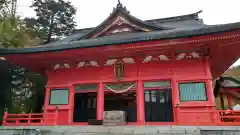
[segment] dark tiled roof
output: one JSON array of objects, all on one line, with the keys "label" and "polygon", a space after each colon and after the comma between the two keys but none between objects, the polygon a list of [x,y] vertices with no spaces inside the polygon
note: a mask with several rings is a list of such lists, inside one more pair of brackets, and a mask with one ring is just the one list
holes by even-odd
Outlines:
[{"label": "dark tiled roof", "polygon": [[[49,44],[50,45],[41,46],[34,48],[29,48],[9,49],[0,49],[0,55],[8,54],[21,53],[32,53],[48,51],[53,51],[69,49],[81,48],[94,47],[108,45],[114,45],[126,43],[131,43],[143,41],[147,41],[165,39],[173,39],[186,37],[211,34],[224,32],[236,30],[240,29],[240,22],[238,23],[234,23],[222,25],[205,26],[198,28],[194,27],[182,28],[178,28],[170,30],[155,31],[149,32],[142,32],[119,35],[106,36],[97,38],[88,39],[76,40],[78,41],[64,42],[57,42]],[[75,37],[79,36],[76,34],[74,34]]]},{"label": "dark tiled roof", "polygon": [[[155,26],[159,26],[160,27],[172,29],[179,28],[187,28],[191,27],[198,28],[205,26],[207,26],[203,23],[202,19],[199,19],[198,14],[202,12],[203,11],[200,11],[195,13],[184,15],[171,17],[163,18],[148,20],[143,21],[150,25],[151,24]],[[73,37],[77,36],[81,37],[85,34],[97,28],[95,27],[91,28],[77,29],[73,32]],[[108,20],[107,18],[106,20]],[[64,38],[63,40],[65,40]],[[68,39],[67,40],[68,42]]]},{"label": "dark tiled roof", "polygon": [[220,77],[220,83],[223,82],[227,82],[221,86],[223,87],[226,88],[240,88],[240,80],[235,79],[237,78],[232,77],[228,77],[224,76],[226,77]]},{"label": "dark tiled roof", "polygon": [[199,18],[198,14],[202,12],[203,11],[198,11],[198,12],[185,15],[176,16],[163,18],[156,19],[146,20],[146,22],[151,22],[158,23],[162,24],[163,23],[173,22],[185,20],[199,20]]},{"label": "dark tiled roof", "polygon": [[221,87],[222,88],[229,88],[227,89],[235,88],[233,89],[237,88],[240,88],[240,80],[236,78],[228,76],[223,76],[223,77],[221,76],[220,78],[215,81],[214,92],[214,96],[217,97],[219,95]]},{"label": "dark tiled roof", "polygon": [[155,25],[160,25],[165,27],[174,28],[172,29],[177,28],[186,28],[191,27],[198,28],[206,26],[202,21],[203,20],[179,20],[181,21],[170,22],[162,23],[158,23]]},{"label": "dark tiled roof", "polygon": [[[119,3],[110,16],[102,23],[98,26],[94,28],[87,28],[83,29],[75,30],[73,34],[59,41],[47,44],[43,46],[39,46],[30,48],[6,49],[0,49],[0,55],[18,53],[32,53],[48,51],[53,51],[78,48],[91,47],[101,46],[108,45],[113,45],[127,43],[164,39],[170,39],[186,37],[200,35],[209,34],[240,29],[240,23],[235,23],[223,25],[219,25],[211,26],[205,25],[201,19],[199,19],[198,15],[201,11],[191,14],[172,17],[142,21],[133,16]],[[143,32],[129,33],[119,34],[94,38],[88,38],[90,35],[95,33],[107,26],[111,20],[115,18],[120,15],[131,22],[144,28],[150,29],[150,32]]]},{"label": "dark tiled roof", "polygon": [[83,36],[78,39],[85,39],[89,37],[91,35],[98,32],[99,31],[101,31],[101,29],[108,26],[111,22],[113,20],[117,17],[119,16],[123,17],[134,24],[135,24],[144,28],[145,28],[149,29],[153,31],[158,30],[165,30],[169,29],[169,28],[158,25],[156,25],[153,23],[148,23],[147,21],[143,21],[133,16],[128,12],[130,11],[127,11],[126,7],[125,7],[121,4],[117,4],[117,6],[113,11],[108,18],[96,27],[90,30],[89,31],[86,35]]}]

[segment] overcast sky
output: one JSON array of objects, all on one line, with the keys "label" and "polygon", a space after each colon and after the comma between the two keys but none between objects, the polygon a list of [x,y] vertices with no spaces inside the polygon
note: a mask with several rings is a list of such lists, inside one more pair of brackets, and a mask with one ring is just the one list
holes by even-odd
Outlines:
[{"label": "overcast sky", "polygon": [[[126,6],[132,15],[138,18],[143,20],[161,18],[187,14],[196,12],[200,10],[204,11],[199,15],[204,21],[204,23],[209,24],[222,24],[236,22],[240,22],[240,0],[121,0],[121,3]],[[77,28],[85,28],[92,27],[96,26],[106,19],[112,11],[116,5],[118,0],[70,0],[77,9],[76,20],[77,24]],[[32,4],[32,0],[18,0],[18,12],[21,16],[34,17],[36,13],[28,6]],[[240,59],[234,64],[235,65],[240,65]]]}]

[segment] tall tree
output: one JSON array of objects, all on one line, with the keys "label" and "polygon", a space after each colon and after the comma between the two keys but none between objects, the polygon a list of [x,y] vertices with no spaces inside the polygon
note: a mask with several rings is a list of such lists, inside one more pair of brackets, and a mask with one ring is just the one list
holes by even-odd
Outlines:
[{"label": "tall tree", "polygon": [[76,10],[71,4],[71,2],[62,0],[34,0],[32,5],[31,7],[35,10],[37,18],[36,23],[37,21],[36,26],[39,33],[39,37],[45,41],[45,43],[48,43],[57,38],[60,38],[70,34],[75,27],[74,16],[76,14]]},{"label": "tall tree", "polygon": [[[41,76],[34,73],[30,72],[25,69],[11,64],[5,60],[1,59],[0,62],[0,85],[1,89],[0,94],[0,125],[2,118],[1,120],[3,114],[3,110],[6,105],[10,112],[20,113],[20,104],[24,104],[26,109],[30,109],[34,112],[35,111],[41,111],[40,107],[41,108],[43,101],[42,97],[44,97],[44,85],[45,79]],[[13,48],[24,47],[29,44],[29,42],[36,38],[32,33],[34,32],[31,28],[27,28],[24,24],[20,17],[16,15],[16,11],[17,5],[16,7],[17,0],[0,0],[0,47],[9,48]]]},{"label": "tall tree", "polygon": [[32,36],[32,39],[29,40],[27,46],[37,46],[41,44],[42,44],[42,40],[38,37],[43,37],[39,34],[41,34],[38,30],[36,26],[37,22],[38,21],[34,18],[29,18],[27,17],[23,19],[24,26],[26,27],[27,31],[28,34]]}]

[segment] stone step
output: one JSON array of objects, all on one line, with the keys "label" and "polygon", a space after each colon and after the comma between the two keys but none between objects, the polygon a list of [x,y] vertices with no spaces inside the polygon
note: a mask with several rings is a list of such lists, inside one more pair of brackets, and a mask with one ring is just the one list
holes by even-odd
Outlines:
[{"label": "stone step", "polygon": [[221,135],[219,134],[226,135],[240,135],[240,127],[216,127],[210,126],[206,127],[188,126],[54,126],[36,127],[30,126],[32,127],[4,127],[0,128],[0,135]]},{"label": "stone step", "polygon": [[[195,128],[190,129],[180,128],[173,128],[170,126],[71,126],[73,127],[67,126],[69,127],[61,126],[56,126],[52,127],[22,127],[11,128],[11,129],[6,127],[4,132],[2,128],[3,134],[0,129],[0,135],[4,134],[5,135],[149,135],[178,135],[200,135],[200,131]],[[8,133],[5,131],[8,130]]]}]

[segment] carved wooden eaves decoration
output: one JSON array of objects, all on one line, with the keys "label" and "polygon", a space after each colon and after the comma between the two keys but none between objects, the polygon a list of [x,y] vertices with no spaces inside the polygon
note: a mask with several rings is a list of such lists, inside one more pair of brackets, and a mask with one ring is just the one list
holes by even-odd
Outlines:
[{"label": "carved wooden eaves decoration", "polygon": [[131,23],[130,21],[125,18],[121,16],[116,17],[112,22],[112,23],[107,26],[103,29],[94,35],[90,37],[94,38],[108,35],[117,34],[131,32],[147,32],[152,30],[145,28],[144,28],[135,24]]}]

